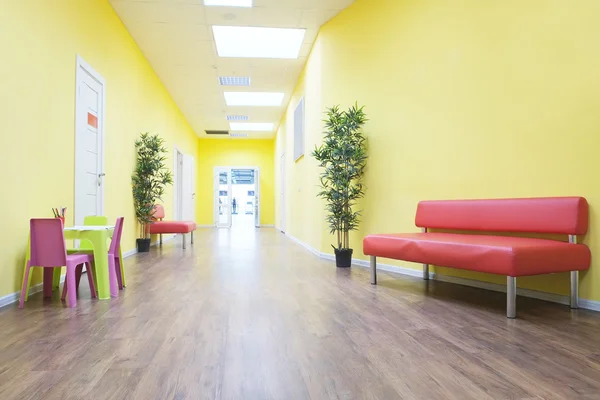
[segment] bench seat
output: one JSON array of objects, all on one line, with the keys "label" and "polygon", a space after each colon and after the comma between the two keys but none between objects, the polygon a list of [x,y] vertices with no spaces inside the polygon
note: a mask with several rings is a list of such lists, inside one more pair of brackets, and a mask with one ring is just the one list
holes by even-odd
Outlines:
[{"label": "bench seat", "polygon": [[185,234],[193,232],[196,228],[196,223],[189,221],[154,221],[149,228],[151,234]]},{"label": "bench seat", "polygon": [[515,237],[442,233],[410,233],[406,234],[384,234],[368,235],[363,242],[364,254],[407,261],[516,277],[588,269],[591,262],[591,253],[588,247],[582,244],[573,244],[552,240]]},{"label": "bench seat", "polygon": [[[552,197],[546,198],[460,200],[419,201],[414,225],[422,229],[422,233],[372,234],[363,239],[363,254],[370,256],[371,272],[371,284],[377,284],[377,257],[381,257],[419,263],[423,263],[423,279],[429,279],[429,264],[433,265],[507,276],[507,317],[516,318],[516,277],[562,272],[570,272],[571,287],[570,296],[571,308],[578,308],[579,271],[590,269],[592,252],[583,244],[577,244],[578,236],[587,234],[589,213],[587,200],[582,197]],[[542,235],[568,235],[568,242],[557,240],[513,236],[520,233]],[[449,231],[469,233],[445,233]]]},{"label": "bench seat", "polygon": [[168,221],[162,220],[165,216],[164,206],[158,204],[154,206],[153,221],[149,226],[149,234],[159,234],[159,242],[162,246],[163,239],[162,234],[182,234],[182,241],[183,249],[186,249],[186,235],[191,233],[191,243],[194,244],[194,232],[197,227],[196,223],[194,221],[166,220]]}]

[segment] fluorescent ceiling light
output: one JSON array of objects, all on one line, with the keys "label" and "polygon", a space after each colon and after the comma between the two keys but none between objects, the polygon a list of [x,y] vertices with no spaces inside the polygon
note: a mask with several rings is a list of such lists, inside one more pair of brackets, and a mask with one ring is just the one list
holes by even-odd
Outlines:
[{"label": "fluorescent ceiling light", "polygon": [[228,115],[227,118],[228,121],[248,121],[249,119],[249,117],[244,115]]},{"label": "fluorescent ceiling light", "polygon": [[230,123],[230,129],[233,131],[244,131],[265,132],[269,132],[273,131],[274,125],[273,123]]},{"label": "fluorescent ceiling light", "polygon": [[248,137],[248,134],[236,133],[232,133],[228,136],[232,137],[237,138],[235,137],[240,138],[244,138]]},{"label": "fluorescent ceiling light", "polygon": [[219,57],[254,58],[265,58],[298,59],[306,29],[266,28],[260,27],[225,26],[213,26],[213,31]]},{"label": "fluorescent ceiling light", "polygon": [[204,0],[205,7],[206,6],[218,6],[239,7],[252,7],[253,5],[253,0]]},{"label": "fluorescent ceiling light", "polygon": [[270,92],[224,92],[225,99],[228,106],[280,106],[284,97],[284,93]]},{"label": "fluorescent ceiling light", "polygon": [[219,76],[219,81],[222,86],[250,86],[250,77],[238,76]]}]

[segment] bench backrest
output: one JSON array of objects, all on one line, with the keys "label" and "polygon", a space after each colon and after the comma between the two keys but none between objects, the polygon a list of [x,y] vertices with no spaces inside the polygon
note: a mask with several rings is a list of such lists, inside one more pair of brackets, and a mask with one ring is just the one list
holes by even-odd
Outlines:
[{"label": "bench backrest", "polygon": [[154,206],[153,218],[157,219],[161,219],[165,218],[165,213],[163,205],[157,204]]},{"label": "bench backrest", "polygon": [[579,235],[586,234],[588,227],[588,203],[584,197],[553,197],[551,198],[495,199],[485,200],[459,200],[423,201],[418,204],[416,216],[416,226],[424,228],[502,232],[552,233],[558,234]]}]

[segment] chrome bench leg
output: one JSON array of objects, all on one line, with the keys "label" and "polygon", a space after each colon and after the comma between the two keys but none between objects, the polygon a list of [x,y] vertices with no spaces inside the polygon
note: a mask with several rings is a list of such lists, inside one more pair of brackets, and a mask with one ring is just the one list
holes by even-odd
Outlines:
[{"label": "chrome bench leg", "polygon": [[191,244],[194,244],[194,231],[192,231],[191,234]]},{"label": "chrome bench leg", "polygon": [[161,234],[159,234],[159,243],[162,247],[163,241],[163,235]]},{"label": "chrome bench leg", "polygon": [[507,318],[516,318],[516,297],[517,293],[516,286],[516,277],[507,276]]},{"label": "chrome bench leg", "polygon": [[570,308],[575,309],[579,308],[579,298],[578,294],[579,284],[579,271],[571,271],[570,274]]},{"label": "chrome bench leg", "polygon": [[[423,279],[425,280],[429,280],[429,264],[423,264]],[[427,233],[427,228],[421,228],[421,229],[423,233]]]},{"label": "chrome bench leg", "polygon": [[[579,276],[579,271],[570,271],[570,308],[575,309],[579,308],[578,302]],[[569,235],[569,243],[576,244],[577,242],[577,235]]]},{"label": "chrome bench leg", "polygon": [[182,234],[183,244],[183,249],[186,249],[186,234]]},{"label": "chrome bench leg", "polygon": [[377,283],[376,261],[376,256],[372,256],[370,257],[371,277],[371,284],[376,285]]}]

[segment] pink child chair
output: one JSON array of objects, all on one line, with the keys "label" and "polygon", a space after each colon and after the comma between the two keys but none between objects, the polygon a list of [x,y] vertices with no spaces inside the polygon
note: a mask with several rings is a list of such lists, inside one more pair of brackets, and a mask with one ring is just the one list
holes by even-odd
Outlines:
[{"label": "pink child chair", "polygon": [[[76,268],[81,268],[85,264],[91,269],[93,258],[86,254],[79,254],[67,255],[62,221],[56,217],[52,219],[30,219],[30,258],[26,266],[24,279],[20,297],[19,308],[23,308],[24,305],[25,295],[29,281],[29,275],[32,267],[55,268],[60,268],[65,265],[67,271],[65,284],[75,288],[76,274]],[[67,303],[69,307],[75,307],[77,302],[76,299],[76,292],[74,291],[68,295]],[[96,297],[96,293],[91,273],[88,277],[92,297]],[[48,270],[49,274],[44,273],[45,279],[52,278],[51,270]]]},{"label": "pink child chair", "polygon": [[[119,289],[124,289],[120,256],[120,243],[123,227],[124,217],[119,217],[116,222],[111,242],[108,253],[109,272],[109,276],[111,288],[116,287],[118,284]],[[82,273],[82,268],[78,268],[76,271],[76,287],[78,288]],[[65,285],[63,289],[63,299],[68,290]],[[93,259],[93,255],[91,251],[87,251],[83,254],[89,255]],[[111,290],[111,295],[116,296],[116,292]],[[88,271],[88,276],[92,275],[91,271]],[[81,254],[80,252],[75,254]]]}]

